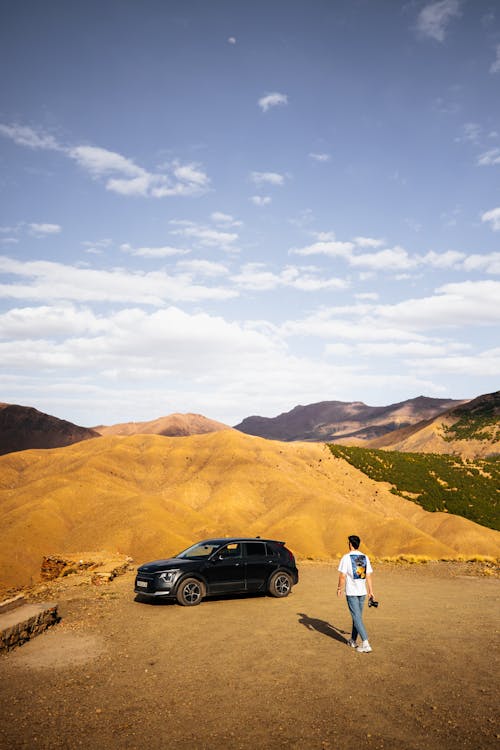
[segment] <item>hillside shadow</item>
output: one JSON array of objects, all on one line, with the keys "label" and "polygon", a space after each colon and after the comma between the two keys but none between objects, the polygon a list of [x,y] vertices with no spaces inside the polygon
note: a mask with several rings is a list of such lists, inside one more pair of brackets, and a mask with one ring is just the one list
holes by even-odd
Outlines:
[{"label": "hillside shadow", "polygon": [[345,645],[347,644],[347,638],[343,636],[348,636],[351,634],[329,623],[329,622],[317,618],[313,618],[304,613],[297,613],[300,618],[298,622],[303,625],[307,630],[316,631],[326,636],[334,639]]}]

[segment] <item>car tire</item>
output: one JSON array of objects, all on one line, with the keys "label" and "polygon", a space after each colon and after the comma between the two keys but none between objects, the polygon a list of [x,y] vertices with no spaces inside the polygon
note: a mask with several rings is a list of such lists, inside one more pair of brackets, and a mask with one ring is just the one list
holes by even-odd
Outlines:
[{"label": "car tire", "polygon": [[183,606],[194,606],[200,604],[200,603],[205,595],[205,588],[202,582],[195,578],[186,578],[179,584],[176,594],[177,602]]},{"label": "car tire", "polygon": [[292,579],[289,573],[285,571],[277,571],[270,578],[268,587],[268,591],[273,597],[282,598],[288,596],[292,588]]}]

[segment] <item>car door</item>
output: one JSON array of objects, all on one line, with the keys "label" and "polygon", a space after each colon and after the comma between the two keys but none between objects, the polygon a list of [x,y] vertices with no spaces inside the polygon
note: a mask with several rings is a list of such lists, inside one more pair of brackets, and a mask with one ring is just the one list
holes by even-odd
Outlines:
[{"label": "car door", "polygon": [[231,542],[218,550],[208,563],[204,573],[208,584],[210,594],[236,592],[245,590],[245,576],[242,552],[242,544],[238,542]]},{"label": "car door", "polygon": [[244,553],[246,585],[248,591],[256,591],[265,590],[270,575],[277,566],[277,560],[270,554],[272,550],[268,550],[265,542],[254,541],[244,543]]}]

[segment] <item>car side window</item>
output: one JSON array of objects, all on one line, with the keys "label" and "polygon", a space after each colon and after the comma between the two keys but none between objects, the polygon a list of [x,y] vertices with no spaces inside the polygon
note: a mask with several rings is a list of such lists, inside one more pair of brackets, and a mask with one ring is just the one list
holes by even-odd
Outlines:
[{"label": "car side window", "polygon": [[241,557],[241,545],[238,543],[230,543],[223,548],[218,552],[218,556],[224,559],[229,559],[239,557]]},{"label": "car side window", "polygon": [[248,557],[266,556],[266,544],[263,542],[246,542],[246,553]]}]

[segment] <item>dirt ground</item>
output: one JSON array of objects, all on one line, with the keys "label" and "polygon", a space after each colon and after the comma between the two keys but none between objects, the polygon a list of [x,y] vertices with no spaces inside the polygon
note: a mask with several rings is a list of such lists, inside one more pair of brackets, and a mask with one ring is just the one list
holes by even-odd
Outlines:
[{"label": "dirt ground", "polygon": [[50,631],[0,658],[0,749],[24,748],[133,750],[202,750],[220,746],[244,750],[287,748],[310,750],[345,750],[354,748],[419,749],[498,748],[500,735],[498,720],[499,579],[466,575],[463,567],[441,563],[404,567],[380,565],[375,568],[374,585],[380,608],[365,610],[365,620],[374,652],[361,655],[346,646],[350,622],[345,600],[335,599],[337,576],[335,565],[307,563],[300,566],[301,581],[288,598],[281,600],[260,596],[208,600],[191,609],[168,603],[148,605],[134,601],[132,572],[106,586],[91,587],[69,582],[48,593],[56,596],[62,621]]}]

